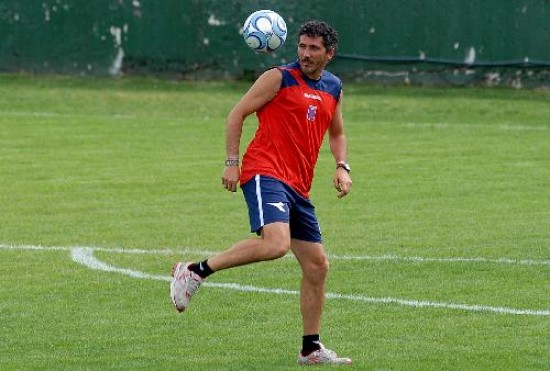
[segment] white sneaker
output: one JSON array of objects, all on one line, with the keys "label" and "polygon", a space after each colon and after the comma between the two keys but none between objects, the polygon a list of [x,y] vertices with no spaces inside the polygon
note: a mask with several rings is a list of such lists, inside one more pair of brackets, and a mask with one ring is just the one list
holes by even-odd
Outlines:
[{"label": "white sneaker", "polygon": [[191,297],[198,289],[204,280],[197,274],[189,270],[188,266],[193,263],[186,263],[178,262],[173,266],[172,271],[173,279],[170,285],[170,294],[172,302],[176,309],[180,312],[185,311],[189,304]]},{"label": "white sneaker", "polygon": [[352,364],[352,360],[348,358],[338,358],[336,352],[326,349],[321,343],[321,349],[315,351],[311,353],[307,356],[303,356],[299,352],[297,363],[300,365],[305,365],[328,364],[343,364],[350,365]]}]

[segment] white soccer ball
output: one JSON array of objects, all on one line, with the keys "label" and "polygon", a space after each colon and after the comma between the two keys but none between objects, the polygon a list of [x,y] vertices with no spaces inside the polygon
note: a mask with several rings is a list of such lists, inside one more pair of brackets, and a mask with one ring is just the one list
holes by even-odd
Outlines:
[{"label": "white soccer ball", "polygon": [[287,33],[287,28],[284,19],[276,12],[269,10],[260,10],[251,14],[246,20],[243,27],[243,37],[247,45],[257,53],[267,53],[275,51],[283,45],[286,39]]}]

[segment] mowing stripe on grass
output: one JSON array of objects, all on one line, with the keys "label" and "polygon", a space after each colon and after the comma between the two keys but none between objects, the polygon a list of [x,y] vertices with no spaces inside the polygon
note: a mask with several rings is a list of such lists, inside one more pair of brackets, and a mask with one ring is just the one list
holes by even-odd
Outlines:
[{"label": "mowing stripe on grass", "polygon": [[[466,128],[467,129],[477,128],[486,129],[488,128],[506,131],[548,131],[550,127],[541,125],[508,124],[496,125],[477,123],[447,123],[443,122],[437,123],[415,122],[384,122],[383,125],[393,125],[404,126],[409,128],[446,129]],[[140,115],[118,114],[108,115],[101,113],[96,113],[92,112],[88,113],[58,112],[38,111],[0,111],[0,116],[16,116],[39,117],[100,117],[104,116],[113,119],[135,119]]]},{"label": "mowing stripe on grass", "polygon": [[0,116],[18,116],[35,117],[42,118],[59,117],[63,118],[74,117],[78,118],[87,117],[107,117],[110,119],[134,119],[138,116],[133,115],[123,114],[114,114],[110,115],[102,113],[74,113],[70,112],[66,113],[58,112],[45,112],[37,111],[33,112],[21,111],[0,111]]},{"label": "mowing stripe on grass", "polygon": [[408,128],[415,128],[442,129],[440,130],[449,129],[454,129],[458,128],[467,129],[478,128],[485,129],[489,128],[493,129],[497,129],[505,131],[546,131],[549,129],[547,126],[535,125],[528,125],[518,124],[512,125],[508,124],[496,125],[473,123],[458,124],[456,123],[418,123],[408,122],[406,123],[393,122],[389,123],[383,123],[389,125],[395,125],[404,126]]}]

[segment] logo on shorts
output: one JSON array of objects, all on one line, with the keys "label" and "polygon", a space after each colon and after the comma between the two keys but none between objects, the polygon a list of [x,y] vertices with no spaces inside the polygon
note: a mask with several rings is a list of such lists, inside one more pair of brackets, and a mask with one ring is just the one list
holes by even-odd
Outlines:
[{"label": "logo on shorts", "polygon": [[285,204],[281,202],[277,202],[275,203],[266,203],[269,205],[276,207],[279,211],[283,212],[287,212],[286,211],[284,207]]}]

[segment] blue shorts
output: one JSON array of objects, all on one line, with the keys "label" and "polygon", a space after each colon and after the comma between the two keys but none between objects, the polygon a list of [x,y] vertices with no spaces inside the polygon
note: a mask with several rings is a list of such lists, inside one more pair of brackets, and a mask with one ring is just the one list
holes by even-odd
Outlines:
[{"label": "blue shorts", "polygon": [[303,197],[286,184],[276,179],[265,176],[256,175],[254,178],[241,185],[245,199],[247,203],[249,212],[251,231],[259,234],[264,225],[276,222],[289,223],[291,238],[311,242],[322,242],[320,227],[315,213],[315,209],[310,200]]}]

